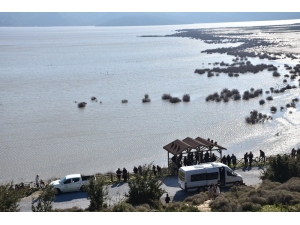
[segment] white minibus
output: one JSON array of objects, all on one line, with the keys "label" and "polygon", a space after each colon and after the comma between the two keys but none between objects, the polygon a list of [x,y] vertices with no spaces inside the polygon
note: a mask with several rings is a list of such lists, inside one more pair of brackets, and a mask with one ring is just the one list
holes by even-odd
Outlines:
[{"label": "white minibus", "polygon": [[215,162],[211,162],[207,163],[196,165],[181,167],[178,172],[178,183],[179,187],[186,191],[189,189],[193,189],[197,188],[198,190],[203,191],[210,185],[220,183],[224,187],[229,187],[235,184],[243,183],[243,179],[241,175],[235,172],[230,168],[226,165],[221,163]]}]

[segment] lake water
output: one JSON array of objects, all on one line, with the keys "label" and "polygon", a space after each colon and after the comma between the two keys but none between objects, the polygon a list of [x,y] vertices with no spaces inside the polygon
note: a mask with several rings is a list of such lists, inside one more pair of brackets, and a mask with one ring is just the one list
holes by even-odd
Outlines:
[{"label": "lake water", "polygon": [[[266,71],[256,74],[243,74],[238,77],[229,77],[225,74],[209,78],[205,75],[194,74],[196,68],[211,67],[208,63],[219,62],[232,63],[232,56],[217,54],[208,55],[200,52],[207,49],[230,46],[239,44],[226,44],[210,45],[194,39],[171,37],[139,37],[143,35],[162,35],[174,33],[176,29],[188,28],[267,24],[266,22],[246,22],[242,23],[182,25],[174,26],[120,27],[40,27],[22,28],[0,27],[0,183],[12,181],[17,182],[33,181],[37,173],[42,180],[74,173],[90,174],[112,171],[125,167],[130,171],[136,166],[153,162],[162,166],[167,166],[167,153],[162,147],[176,139],[203,137],[212,139],[228,149],[225,154],[236,154],[239,159],[247,151],[252,151],[257,157],[261,148],[268,154],[273,154],[290,152],[291,148],[300,146],[299,109],[290,109],[294,113],[282,112],[275,113],[273,121],[260,125],[247,125],[244,118],[254,109],[270,114],[270,105],[280,106],[290,102],[292,98],[299,97],[299,89],[290,90],[283,94],[273,95],[274,101],[268,102],[262,107],[257,102],[268,95],[247,101],[231,101],[227,103],[205,102],[206,96],[215,92],[219,92],[226,87],[230,89],[237,88],[241,93],[251,88],[267,90],[282,83],[282,79],[274,79],[271,72]],[[284,64],[294,65],[300,62],[286,60],[272,61],[248,58],[253,64],[264,63],[280,66],[278,71],[284,73]],[[160,98],[165,92],[180,98],[185,94],[190,94],[191,102],[172,104]],[[86,108],[79,109],[75,102],[87,101]],[[149,95],[151,103],[142,103],[145,94]],[[282,21],[269,21],[269,24],[278,24]],[[92,96],[96,96],[99,102],[91,101]],[[122,104],[121,99],[128,99],[128,104]]]}]

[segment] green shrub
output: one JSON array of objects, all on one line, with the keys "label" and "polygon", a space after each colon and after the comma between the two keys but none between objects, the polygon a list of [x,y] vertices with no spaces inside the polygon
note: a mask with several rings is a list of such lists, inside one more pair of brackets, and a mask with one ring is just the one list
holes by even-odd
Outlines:
[{"label": "green shrub", "polygon": [[115,212],[135,212],[135,208],[130,204],[127,203],[123,201],[122,201],[118,203],[113,206],[112,211]]},{"label": "green shrub", "polygon": [[266,171],[264,171],[260,178],[264,180],[267,179],[278,182],[283,183],[289,180],[290,178],[295,177],[300,177],[300,157],[295,158],[291,158],[287,156],[283,156],[277,155],[276,157],[270,158],[269,162],[269,166],[267,167]]},{"label": "green shrub", "polygon": [[17,190],[13,188],[13,183],[10,184],[0,185],[0,212],[16,212],[20,211],[19,206],[19,204],[18,204],[22,196],[22,193]]},{"label": "green shrub", "polygon": [[300,194],[300,178],[298,177],[292,177],[291,179],[284,183],[279,185],[279,186],[274,187],[274,190],[285,190],[295,192],[299,192]]},{"label": "green shrub", "polygon": [[37,200],[37,201],[36,205],[33,198],[31,210],[32,209],[33,212],[49,212],[53,211],[52,208],[52,204],[55,199],[55,195],[56,191],[52,186],[48,185],[42,191]]},{"label": "green shrub", "polygon": [[143,205],[138,205],[135,210],[138,212],[147,212],[151,211],[150,205],[148,204],[141,204]]},{"label": "green shrub", "polygon": [[210,206],[212,211],[217,212],[237,212],[242,211],[241,205],[239,203],[236,199],[226,198],[226,196],[224,195],[220,195],[222,196],[217,197],[214,201],[210,202]]},{"label": "green shrub", "polygon": [[184,102],[189,102],[190,100],[190,95],[188,94],[184,94],[182,99],[183,99]]},{"label": "green shrub", "polygon": [[132,204],[133,205],[138,205],[146,203],[152,206],[156,204],[156,205],[158,205],[154,202],[159,201],[160,197],[166,192],[161,187],[163,183],[161,183],[163,182],[152,175],[152,164],[148,165],[144,165],[142,169],[142,173],[140,176],[139,172],[136,176],[136,179],[128,182],[129,190],[128,194],[126,194],[128,203]]},{"label": "green shrub", "polygon": [[162,97],[163,100],[167,100],[171,98],[171,95],[169,94],[163,94]]},{"label": "green shrub", "polygon": [[83,209],[76,206],[75,206],[71,208],[61,209],[56,209],[53,211],[58,212],[84,212],[84,210]]},{"label": "green shrub", "polygon": [[190,205],[199,205],[204,203],[205,201],[209,199],[208,196],[209,195],[205,192],[201,192],[200,194],[195,194],[197,195],[187,197],[184,201],[184,203],[186,203]]},{"label": "green shrub", "polygon": [[90,204],[88,210],[91,211],[98,211],[104,208],[105,208],[105,204],[104,204],[107,199],[109,199],[108,192],[108,188],[105,184],[105,180],[103,178],[99,177],[95,180],[94,178],[91,178],[89,184],[84,187],[84,189],[87,193],[87,199],[91,200],[90,201]]}]

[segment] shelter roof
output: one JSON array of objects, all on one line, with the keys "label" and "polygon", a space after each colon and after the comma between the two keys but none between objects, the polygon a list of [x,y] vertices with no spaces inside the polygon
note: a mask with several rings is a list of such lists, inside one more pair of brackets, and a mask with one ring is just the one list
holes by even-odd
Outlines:
[{"label": "shelter roof", "polygon": [[188,137],[184,139],[183,138],[183,142],[187,143],[189,145],[194,149],[195,149],[203,145],[202,143],[196,140],[189,137]]},{"label": "shelter roof", "polygon": [[176,139],[176,140],[170,143],[163,147],[166,150],[171,153],[175,155],[179,154],[188,149],[190,149],[193,147],[188,144],[180,140]]},{"label": "shelter roof", "polygon": [[226,148],[221,146],[216,143],[218,142],[213,142],[213,140],[206,140],[200,137],[196,137],[198,138],[194,139],[201,143],[205,146],[209,148],[219,149],[226,150],[227,150]]}]

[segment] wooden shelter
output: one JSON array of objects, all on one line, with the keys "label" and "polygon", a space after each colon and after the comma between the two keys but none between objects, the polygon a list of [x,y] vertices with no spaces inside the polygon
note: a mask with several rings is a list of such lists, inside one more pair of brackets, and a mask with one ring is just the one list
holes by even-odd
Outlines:
[{"label": "wooden shelter", "polygon": [[[180,166],[181,161],[181,157],[184,155],[188,156],[189,154],[193,153],[198,156],[201,155],[200,159],[205,151],[208,151],[211,157],[213,151],[217,151],[220,155],[219,159],[223,158],[222,157],[222,150],[227,150],[226,148],[221,146],[212,140],[208,139],[204,139],[200,137],[195,138],[195,139],[188,137],[184,139],[182,141],[177,139],[163,147],[168,153],[168,168],[172,168],[176,171]],[[170,153],[173,154],[170,161]],[[196,163],[200,163],[200,160],[199,162]]]}]

